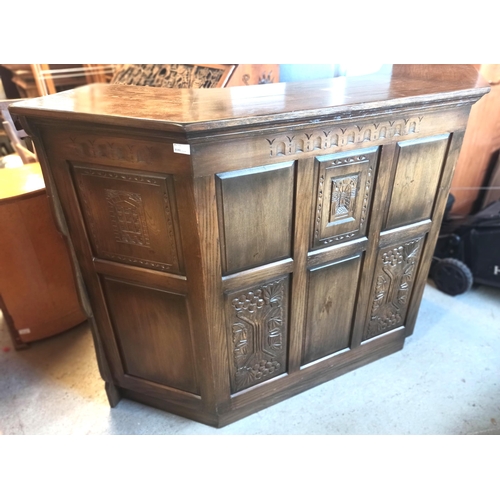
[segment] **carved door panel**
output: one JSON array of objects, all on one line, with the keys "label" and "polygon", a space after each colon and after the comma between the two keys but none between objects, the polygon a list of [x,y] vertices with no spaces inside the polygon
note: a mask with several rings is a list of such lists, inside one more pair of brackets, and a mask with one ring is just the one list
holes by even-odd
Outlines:
[{"label": "carved door panel", "polygon": [[285,372],[287,368],[287,360],[288,328],[289,322],[288,313],[289,277],[282,277],[277,279],[268,281],[261,285],[233,292],[226,295],[226,313],[228,321],[228,341],[229,363],[232,393],[242,390],[273,378]]},{"label": "carved door panel", "polygon": [[92,164],[75,163],[70,166],[76,194],[91,247],[95,269],[101,290],[94,300],[101,301],[104,314],[99,321],[101,329],[110,333],[105,338],[117,351],[116,364],[120,373],[120,383],[123,387],[168,394],[173,390],[187,398],[200,394],[195,362],[194,341],[185,283],[183,279],[184,271],[173,179],[172,175],[148,173]]},{"label": "carved door panel", "polygon": [[414,305],[412,294],[417,284],[425,280],[426,276],[419,272],[420,261],[427,242],[427,233],[431,227],[435,204],[448,155],[451,133],[411,140],[396,143],[393,165],[393,182],[389,193],[387,206],[383,208],[386,214],[382,227],[373,272],[367,314],[362,339],[366,341],[405,326],[410,307]]},{"label": "carved door panel", "polygon": [[313,238],[313,248],[318,248],[365,236],[367,228],[367,221],[370,209],[380,147],[374,147],[355,151],[318,157],[318,175],[316,195],[314,233]]},{"label": "carved door panel", "polygon": [[416,278],[425,240],[425,235],[420,235],[409,239],[402,230],[401,240],[395,243],[387,244],[382,243],[382,247],[378,251],[370,295],[369,312],[363,335],[363,341],[365,341],[400,327],[404,326]]}]

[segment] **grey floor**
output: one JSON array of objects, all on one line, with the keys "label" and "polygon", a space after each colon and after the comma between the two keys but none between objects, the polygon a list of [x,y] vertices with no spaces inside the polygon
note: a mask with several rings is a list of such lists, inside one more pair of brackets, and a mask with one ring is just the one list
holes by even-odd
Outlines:
[{"label": "grey floor", "polygon": [[57,336],[35,343],[26,351],[3,350],[11,345],[4,321],[0,315],[0,435],[133,435],[137,434],[192,435],[272,435],[409,435],[500,434],[500,289],[480,286],[463,295],[451,297],[439,292],[429,283],[426,288],[414,335],[408,338],[402,351],[345,375],[221,429],[216,429],[123,399],[115,409],[109,408],[95,360],[91,335],[86,324]]}]

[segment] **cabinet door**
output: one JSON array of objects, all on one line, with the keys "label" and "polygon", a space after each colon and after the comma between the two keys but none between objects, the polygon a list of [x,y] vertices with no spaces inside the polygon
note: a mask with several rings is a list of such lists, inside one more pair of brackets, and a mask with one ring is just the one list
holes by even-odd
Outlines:
[{"label": "cabinet door", "polygon": [[382,147],[369,147],[350,151],[315,157],[314,163],[313,204],[310,247],[306,258],[306,292],[304,296],[304,331],[296,333],[302,337],[301,354],[301,366],[350,350],[352,345],[362,279],[370,263],[367,255],[373,232],[370,226],[376,184]]},{"label": "cabinet door", "polygon": [[[418,307],[419,297],[413,297],[417,284],[423,284],[427,277],[426,270],[421,271],[423,255],[429,242],[428,234],[431,230],[436,216],[440,221],[440,214],[436,214],[436,204],[449,156],[451,133],[411,140],[396,143],[393,165],[393,181],[390,187],[385,217],[376,254],[365,326],[363,332],[362,340],[366,341],[400,328],[406,328],[409,311]],[[426,251],[429,260],[432,247]]]},{"label": "cabinet door", "polygon": [[221,243],[220,248],[225,287],[226,315],[226,328],[230,382],[232,394],[257,385],[286,372],[289,328],[289,306],[290,272],[292,263],[295,168],[295,162],[284,162],[278,164],[255,167],[216,175],[217,203]]}]

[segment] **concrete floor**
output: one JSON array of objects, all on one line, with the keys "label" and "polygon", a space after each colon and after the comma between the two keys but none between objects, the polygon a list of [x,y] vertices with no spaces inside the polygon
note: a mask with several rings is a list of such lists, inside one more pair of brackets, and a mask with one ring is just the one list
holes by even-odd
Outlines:
[{"label": "concrete floor", "polygon": [[451,297],[437,291],[430,282],[426,288],[415,332],[407,340],[403,350],[276,405],[219,430],[124,399],[116,408],[110,409],[97,368],[91,335],[86,323],[58,336],[34,343],[26,351],[2,350],[11,345],[4,321],[0,315],[0,434],[11,435],[134,435],[138,434],[191,435],[255,435],[259,434],[302,435],[417,435],[500,434],[500,289],[480,286],[461,296]]}]

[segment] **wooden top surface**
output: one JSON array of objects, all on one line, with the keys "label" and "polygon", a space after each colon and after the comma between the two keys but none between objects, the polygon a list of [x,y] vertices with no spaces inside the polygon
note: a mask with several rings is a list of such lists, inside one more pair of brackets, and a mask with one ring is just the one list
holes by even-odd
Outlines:
[{"label": "wooden top surface", "polygon": [[6,168],[0,169],[0,202],[13,199],[44,190],[45,186],[41,168],[39,163],[34,163],[14,168]]},{"label": "wooden top surface", "polygon": [[91,85],[45,97],[32,99],[11,106],[11,112],[26,116],[137,127],[170,131],[201,132],[209,130],[239,128],[299,119],[314,120],[329,119],[412,105],[423,106],[450,101],[475,101],[489,91],[489,86],[471,65],[393,65],[390,69],[366,76],[348,77],[300,82],[259,85],[217,89],[174,89],[98,84]]}]

